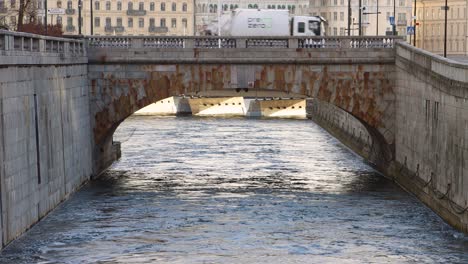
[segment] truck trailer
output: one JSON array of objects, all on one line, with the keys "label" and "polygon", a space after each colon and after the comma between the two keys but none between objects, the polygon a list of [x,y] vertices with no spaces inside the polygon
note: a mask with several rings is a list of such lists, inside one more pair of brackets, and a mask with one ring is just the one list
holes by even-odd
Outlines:
[{"label": "truck trailer", "polygon": [[233,36],[325,36],[324,24],[325,20],[319,16],[295,16],[289,17],[289,10],[265,9],[236,9],[230,12],[224,13],[219,19],[219,24],[217,20],[206,28],[205,34],[210,35]]}]

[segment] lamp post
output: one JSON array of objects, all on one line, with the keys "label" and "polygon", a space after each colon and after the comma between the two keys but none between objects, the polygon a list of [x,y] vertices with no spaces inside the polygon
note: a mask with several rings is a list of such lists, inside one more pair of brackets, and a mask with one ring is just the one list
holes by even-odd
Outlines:
[{"label": "lamp post", "polygon": [[447,0],[445,0],[445,6],[442,7],[443,10],[445,10],[444,34],[444,57],[447,57],[447,15],[449,7],[448,6]]},{"label": "lamp post", "polygon": [[380,11],[379,13],[379,0],[376,0],[376,36],[380,35],[379,34],[378,31],[379,15]]},{"label": "lamp post", "polygon": [[90,35],[93,35],[93,29],[94,25],[93,16],[93,2],[94,1],[90,0]]},{"label": "lamp post", "polygon": [[362,0],[359,0],[359,8],[358,25],[359,29],[358,31],[358,35],[361,36],[362,36]]},{"label": "lamp post", "polygon": [[47,0],[44,0],[45,17],[45,33],[46,37],[48,34],[48,30],[47,23],[48,23],[47,19],[48,13]]},{"label": "lamp post", "polygon": [[396,34],[396,0],[394,0],[394,3],[393,8],[394,8],[393,12],[394,22],[392,26],[393,35],[395,36]]},{"label": "lamp post", "polygon": [[351,0],[348,0],[348,36],[352,35],[351,34],[351,14],[352,16],[351,11]]},{"label": "lamp post", "polygon": [[414,20],[413,24],[414,30],[413,29],[414,33],[414,37],[413,39],[414,43],[413,44],[415,48],[416,46],[416,30],[417,22],[416,17],[417,13],[416,10],[416,4],[417,4],[416,0],[414,0]]},{"label": "lamp post", "polygon": [[78,3],[78,32],[80,36],[82,34],[81,30],[82,26],[82,18],[81,14],[82,4],[82,0],[79,0]]}]

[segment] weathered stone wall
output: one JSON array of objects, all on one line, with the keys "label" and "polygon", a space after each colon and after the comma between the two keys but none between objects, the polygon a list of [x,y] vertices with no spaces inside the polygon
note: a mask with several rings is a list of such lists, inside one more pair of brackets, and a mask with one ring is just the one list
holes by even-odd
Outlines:
[{"label": "weathered stone wall", "polygon": [[345,111],[331,104],[315,99],[309,99],[306,101],[307,117],[319,125],[355,152],[364,158],[370,161],[373,145],[373,139],[364,125],[357,119]]},{"label": "weathered stone wall", "polygon": [[395,164],[393,176],[398,178],[402,186],[414,193],[424,202],[451,224],[464,231],[468,232],[468,154],[468,65],[463,65],[415,48],[408,45],[402,44],[397,46],[396,69],[396,129]]},{"label": "weathered stone wall", "polygon": [[3,42],[0,52],[0,162],[1,223],[2,247],[20,235],[59,204],[86,181],[91,176],[91,137],[87,72],[87,59],[81,43],[80,51],[76,53],[71,52],[70,43],[74,46],[78,42],[14,33],[0,36]]}]

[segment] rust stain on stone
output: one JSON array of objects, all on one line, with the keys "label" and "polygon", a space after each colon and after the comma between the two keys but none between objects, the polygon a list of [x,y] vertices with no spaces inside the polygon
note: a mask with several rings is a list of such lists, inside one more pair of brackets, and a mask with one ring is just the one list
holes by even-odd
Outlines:
[{"label": "rust stain on stone", "polygon": [[[363,65],[351,66],[337,69],[334,65],[313,66],[301,65],[256,65],[248,66],[249,71],[255,69],[254,80],[254,87],[275,91],[294,92],[309,96],[314,96],[323,101],[331,103],[349,112],[373,127],[378,128],[384,128],[383,119],[387,120],[385,110],[388,104],[382,100],[385,95],[393,95],[393,88],[387,72],[366,71]],[[154,71],[159,68],[148,65],[142,65],[140,69],[144,69],[147,73],[146,78],[140,79],[119,78],[114,75],[101,73],[99,78],[91,80],[91,95],[93,100],[108,101],[109,97],[111,102],[94,114],[95,120],[94,136],[96,144],[103,141],[111,129],[135,111],[155,101],[174,95],[179,95],[199,91],[219,90],[229,88],[232,78],[231,65],[176,65],[174,72]],[[246,71],[246,78],[252,78],[252,73]]]}]

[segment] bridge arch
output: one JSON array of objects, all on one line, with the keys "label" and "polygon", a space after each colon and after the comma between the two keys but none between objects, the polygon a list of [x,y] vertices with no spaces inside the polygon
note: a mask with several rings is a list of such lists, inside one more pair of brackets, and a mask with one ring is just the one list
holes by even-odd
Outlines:
[{"label": "bridge arch", "polygon": [[[112,135],[119,124],[136,111],[154,102],[172,96],[203,94],[208,97],[215,96],[221,92],[241,96],[240,91],[261,91],[265,96],[272,97],[279,92],[288,97],[313,98],[340,108],[359,120],[366,128],[376,146],[369,158],[374,164],[383,166],[393,158],[394,148],[394,71],[394,55],[391,49],[307,49],[273,48],[233,49],[215,49],[185,48],[181,47],[163,51],[142,48],[136,49],[119,49],[119,57],[111,57],[103,54],[101,49],[90,49],[89,73],[92,123],[95,148],[95,173],[103,169],[104,160],[113,160],[108,156],[112,151]],[[301,39],[286,39],[288,47]],[[269,42],[276,45],[283,40]]]}]

